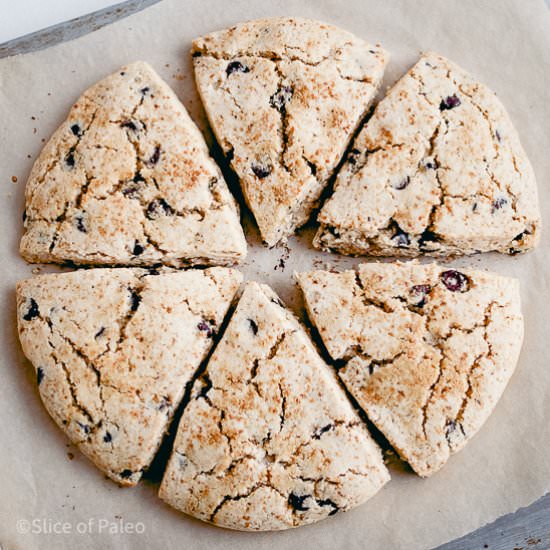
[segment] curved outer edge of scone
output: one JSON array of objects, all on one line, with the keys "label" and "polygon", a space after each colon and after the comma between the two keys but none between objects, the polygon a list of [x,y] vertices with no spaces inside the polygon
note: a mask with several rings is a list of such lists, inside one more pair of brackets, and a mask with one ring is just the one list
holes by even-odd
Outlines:
[{"label": "curved outer edge of scone", "polygon": [[346,397],[333,371],[321,359],[304,329],[268,286],[249,281],[223,335],[200,378],[196,381],[189,401],[181,417],[173,449],[159,492],[159,497],[175,508],[200,519],[226,528],[250,531],[266,531],[286,529],[314,522],[362,503],[376,493],[390,479],[380,450]]},{"label": "curved outer edge of scone", "polygon": [[[346,43],[367,43],[352,33],[336,26],[312,19],[297,17],[273,17],[246,21],[229,28],[207,34],[194,40],[192,44],[192,54],[201,53],[222,56],[227,55],[233,57],[245,54],[252,55],[266,55],[270,54],[274,57],[289,57],[300,54],[300,59],[307,63],[316,64],[328,57],[337,49]],[[387,52],[382,51],[385,57]]]},{"label": "curved outer edge of scone", "polygon": [[88,88],[71,108],[66,119],[47,142],[34,164],[26,184],[25,232],[21,239],[20,252],[26,261],[118,266],[148,266],[161,263],[176,267],[199,265],[232,265],[246,256],[246,242],[240,222],[238,205],[228,188],[220,169],[210,155],[203,136],[174,92],[146,62],[138,61],[123,67]]},{"label": "curved outer edge of scone", "polygon": [[[402,264],[361,264],[357,270],[338,273],[315,271],[295,275],[304,295],[309,316],[332,359],[348,361],[338,372],[348,390],[370,419],[415,472],[424,477],[436,472],[479,431],[495,407],[516,367],[523,339],[523,317],[521,312],[518,280],[486,272],[466,269],[458,271],[432,264],[422,265],[410,262]],[[454,288],[461,283],[462,290],[449,290],[447,284]]]},{"label": "curved outer edge of scone", "polygon": [[184,393],[185,388],[206,356],[241,283],[242,275],[234,269],[215,267],[203,270],[188,270],[127,268],[82,270],[60,274],[46,274],[17,282],[16,288],[18,332],[23,351],[36,370],[39,393],[46,410],[72,443],[111,479],[124,486],[134,486],[152,462]]},{"label": "curved outer edge of scone", "polygon": [[314,247],[353,255],[392,256],[414,257],[423,254],[434,256],[462,255],[495,250],[502,253],[515,254],[534,248],[540,240],[541,220],[535,175],[506,109],[491,90],[457,65],[436,53],[428,52],[399,80],[377,106],[373,115],[359,133],[336,179],[333,194],[325,203],[318,217],[320,227],[314,239]]},{"label": "curved outer edge of scone", "polygon": [[[282,17],[248,21],[194,40],[192,49],[197,87],[212,129],[232,168],[239,177],[244,197],[258,224],[263,239],[270,247],[284,240],[307,221],[313,209],[317,207],[323,190],[344,154],[346,147],[367,113],[380,85],[389,56],[379,45],[371,45],[348,32],[327,24],[303,18]],[[231,118],[244,120],[232,127]]]}]

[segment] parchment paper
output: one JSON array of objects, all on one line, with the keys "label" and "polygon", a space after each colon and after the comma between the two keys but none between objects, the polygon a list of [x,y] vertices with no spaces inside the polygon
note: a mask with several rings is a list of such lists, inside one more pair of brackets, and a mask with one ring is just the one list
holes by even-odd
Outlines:
[{"label": "parchment paper", "polygon": [[[550,489],[550,369],[548,363],[550,339],[550,253],[550,231],[545,232],[541,246],[534,253],[514,258],[485,255],[455,262],[459,266],[485,267],[520,278],[527,333],[519,366],[497,409],[478,435],[437,474],[425,481],[399,466],[392,468],[393,481],[366,505],[309,527],[275,534],[243,534],[212,527],[171,510],[156,497],[158,483],[146,480],[135,489],[120,489],[101,474],[69,444],[47,415],[39,400],[33,369],[23,358],[16,334],[14,286],[17,280],[31,275],[32,268],[18,256],[25,179],[42,145],[66,115],[68,108],[86,87],[123,64],[141,58],[151,63],[176,91],[202,128],[207,128],[193,82],[188,52],[192,38],[249,18],[273,15],[303,15],[339,25],[372,42],[380,41],[393,56],[385,79],[389,85],[416,61],[419,51],[432,49],[447,56],[475,74],[498,92],[516,125],[538,177],[544,220],[550,220],[550,192],[546,179],[550,169],[547,134],[550,123],[550,14],[542,1],[380,1],[350,0],[346,2],[303,0],[255,3],[247,0],[165,0],[149,9],[77,40],[43,51],[0,61],[0,268],[2,331],[0,345],[0,542],[2,548],[81,549],[93,548],[268,549],[276,548],[425,549],[446,542],[535,500]],[[284,249],[269,250],[260,245],[254,224],[244,215],[251,252],[243,268],[247,277],[270,283],[296,312],[301,313],[301,302],[291,276],[294,269],[308,269],[322,261],[344,268],[360,261],[310,251],[312,230],[305,230]],[[143,534],[110,534],[98,527],[107,521],[111,532],[130,522]],[[56,528],[57,522],[67,522],[69,534],[43,534]],[[19,533],[32,520],[40,522],[39,533]]]}]

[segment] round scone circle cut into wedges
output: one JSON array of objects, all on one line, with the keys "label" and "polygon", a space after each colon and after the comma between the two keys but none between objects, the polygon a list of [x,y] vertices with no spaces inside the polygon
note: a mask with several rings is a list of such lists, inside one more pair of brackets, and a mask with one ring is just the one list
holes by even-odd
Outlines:
[{"label": "round scone circle cut into wedges", "polygon": [[[18,324],[23,350],[35,367],[40,394],[47,410],[73,443],[112,479],[123,485],[135,485],[153,460],[186,388],[193,381],[158,495],[173,507],[207,522],[232,529],[258,531],[286,529],[312,523],[365,502],[390,480],[380,452],[332,369],[321,358],[304,329],[267,286],[249,282],[215,351],[197,378],[197,368],[205,360],[242,279],[237,271],[221,268],[183,271],[123,268],[43,276],[17,284]],[[377,92],[389,56],[383,50],[331,25],[298,18],[277,18],[252,21],[194,40],[192,52],[197,85],[214,132],[237,177],[266,244],[282,242],[309,218],[332,174],[337,176],[334,191],[320,213],[316,247],[352,254],[395,255],[451,255],[493,250],[514,254],[534,247],[540,238],[540,216],[533,172],[504,108],[490,91],[444,57],[428,53],[394,86],[358,135],[339,174],[334,173]],[[97,83],[79,98],[36,162],[27,185],[22,255],[29,261],[114,265],[154,265],[230,264],[245,257],[246,245],[236,204],[201,135],[177,97],[146,63],[137,61]],[[501,395],[515,367],[524,335],[517,281],[494,274],[412,264],[361,265],[356,272],[313,272],[298,275],[310,316],[333,359],[347,361],[337,374],[359,406],[420,476],[432,475],[481,428]]]}]

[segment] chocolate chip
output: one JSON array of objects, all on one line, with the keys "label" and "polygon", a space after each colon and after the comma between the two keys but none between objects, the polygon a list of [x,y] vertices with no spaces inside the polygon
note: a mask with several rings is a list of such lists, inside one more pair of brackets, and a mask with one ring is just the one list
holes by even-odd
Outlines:
[{"label": "chocolate chip", "polygon": [[349,152],[347,160],[350,164],[354,165],[356,164],[361,153],[358,149],[352,148]]},{"label": "chocolate chip", "polygon": [[186,456],[176,451],[176,454],[178,458],[178,463],[181,470],[185,470],[187,467],[189,463],[188,460]]},{"label": "chocolate chip", "polygon": [[156,164],[159,161],[160,157],[160,152],[161,150],[159,145],[158,144],[155,148],[153,153],[149,159],[148,163],[152,165]]},{"label": "chocolate chip", "polygon": [[457,423],[453,420],[448,420],[446,424],[446,436],[448,436],[454,432],[457,428]]},{"label": "chocolate chip", "polygon": [[410,245],[410,240],[409,235],[400,228],[398,224],[394,222],[393,225],[393,232],[392,239],[398,247],[406,247]]},{"label": "chocolate chip", "polygon": [[237,72],[247,73],[250,71],[249,67],[237,60],[233,61],[232,61],[227,65],[226,72],[227,76],[231,75],[232,73]]},{"label": "chocolate chip", "polygon": [[147,94],[150,90],[151,89],[147,86],[140,89],[140,92],[142,96],[148,95]]},{"label": "chocolate chip", "polygon": [[477,202],[473,204],[472,207],[472,211],[475,212],[477,211],[478,206]]},{"label": "chocolate chip", "polygon": [[492,213],[504,207],[508,202],[508,200],[504,197],[500,197],[496,199],[495,199],[492,204]]},{"label": "chocolate chip", "polygon": [[124,76],[126,73],[127,72],[121,71],[120,74],[120,76]]},{"label": "chocolate chip", "polygon": [[404,177],[406,178],[401,179],[398,183],[393,186],[395,190],[402,190],[406,188],[409,185],[410,181],[410,177],[408,176]]},{"label": "chocolate chip", "polygon": [[330,499],[323,499],[319,500],[320,499],[316,500],[317,504],[322,507],[327,506],[333,507],[332,508],[328,515],[330,516],[335,514],[339,511],[339,507]]},{"label": "chocolate chip", "polygon": [[135,183],[138,183],[145,182],[145,178],[143,177],[139,171],[135,173],[135,174],[132,181]]},{"label": "chocolate chip", "polygon": [[425,230],[421,235],[418,242],[420,248],[424,247],[426,242],[427,243],[434,242],[438,242],[439,238],[435,233],[430,230]]},{"label": "chocolate chip", "polygon": [[309,506],[306,506],[304,503],[306,499],[310,498],[310,495],[304,495],[300,496],[295,494],[296,493],[291,492],[288,498],[288,502],[294,510],[299,511],[305,511],[309,510]]},{"label": "chocolate chip", "polygon": [[152,220],[163,214],[168,216],[174,214],[174,211],[170,205],[162,198],[156,199],[149,204],[147,208],[146,215],[148,219]]},{"label": "chocolate chip", "polygon": [[263,179],[270,175],[272,171],[272,166],[264,164],[256,163],[252,163],[251,168],[253,172],[259,179]]},{"label": "chocolate chip", "polygon": [[312,437],[317,440],[321,438],[322,434],[323,434],[329,431],[333,428],[333,425],[329,423],[315,431]]},{"label": "chocolate chip", "polygon": [[27,312],[23,317],[24,321],[29,321],[33,319],[34,318],[39,316],[39,310],[37,302],[32,298],[30,298],[30,306]]},{"label": "chocolate chip", "polygon": [[423,165],[425,169],[430,170],[434,170],[438,168],[438,164],[436,160],[433,158],[428,158],[424,160]]},{"label": "chocolate chip", "polygon": [[467,276],[455,270],[448,270],[441,273],[441,278],[443,283],[447,289],[453,292],[464,292],[468,291],[469,287],[469,280]]},{"label": "chocolate chip", "polygon": [[205,332],[207,337],[211,337],[214,333],[213,327],[215,322],[211,320],[207,320],[209,321],[202,319],[197,325],[197,327],[200,331]]},{"label": "chocolate chip", "polygon": [[108,431],[104,434],[103,441],[106,443],[108,443],[112,441],[112,435]]},{"label": "chocolate chip", "polygon": [[419,285],[415,285],[411,287],[410,292],[411,296],[414,300],[413,304],[417,307],[423,307],[426,302],[426,298],[429,293],[431,289],[431,286],[427,284],[421,284]]},{"label": "chocolate chip", "polygon": [[72,147],[65,158],[65,163],[70,167],[74,167],[75,165],[75,160],[74,155],[75,147]]},{"label": "chocolate chip", "polygon": [[90,430],[90,426],[86,424],[80,423],[82,422],[76,421],[77,424],[85,434],[89,434]]},{"label": "chocolate chip", "polygon": [[105,331],[105,327],[101,327],[96,334],[95,333],[94,339],[97,339],[103,335]]},{"label": "chocolate chip", "polygon": [[120,473],[120,477],[124,479],[129,479],[133,474],[133,472],[132,471],[128,469],[125,469]]},{"label": "chocolate chip", "polygon": [[141,301],[141,297],[135,290],[131,289],[130,290],[130,299],[131,305],[130,310],[131,312],[135,312],[138,308]]},{"label": "chocolate chip", "polygon": [[37,385],[39,386],[43,380],[44,374],[42,367],[38,367],[37,370]]},{"label": "chocolate chip", "polygon": [[257,335],[258,333],[258,326],[256,322],[252,319],[248,319],[250,329],[254,335]]},{"label": "chocolate chip", "polygon": [[171,403],[170,399],[166,396],[163,396],[161,402],[157,407],[159,411],[163,411],[170,408],[171,404]]},{"label": "chocolate chip", "polygon": [[281,88],[270,97],[270,105],[274,108],[283,113],[286,109],[286,105],[290,100],[293,94],[293,89],[289,86],[284,86]]},{"label": "chocolate chip", "polygon": [[452,95],[447,97],[442,100],[439,107],[441,111],[445,110],[449,110],[459,106],[461,105],[461,101],[459,97],[455,94]]},{"label": "chocolate chip", "polygon": [[132,250],[133,255],[137,256],[143,253],[144,249],[144,247],[136,240],[134,245],[133,252]]},{"label": "chocolate chip", "polygon": [[79,125],[77,124],[73,124],[70,128],[72,132],[75,136],[80,137],[81,133],[81,129]]},{"label": "chocolate chip", "polygon": [[79,215],[75,217],[76,227],[80,232],[87,233],[87,230],[84,224],[84,221],[83,216]]},{"label": "chocolate chip", "polygon": [[446,438],[449,439],[452,434],[458,430],[462,433],[463,436],[466,436],[462,423],[458,422],[455,420],[447,420],[445,427],[446,427]]},{"label": "chocolate chip", "polygon": [[209,329],[209,327],[207,323],[203,320],[198,323],[197,328],[202,331],[208,331]]},{"label": "chocolate chip", "polygon": [[131,184],[126,187],[122,189],[122,194],[126,197],[130,198],[134,198],[138,195],[139,191],[139,187],[140,186]]},{"label": "chocolate chip", "polygon": [[124,121],[120,124],[121,128],[124,128],[136,133],[146,130],[146,125],[144,122],[137,120],[133,119],[135,120],[128,120]]}]

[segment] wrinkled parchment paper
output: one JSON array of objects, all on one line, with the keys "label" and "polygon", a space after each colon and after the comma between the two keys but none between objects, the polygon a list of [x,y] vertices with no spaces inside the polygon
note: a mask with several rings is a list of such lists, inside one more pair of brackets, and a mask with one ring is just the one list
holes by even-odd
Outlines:
[{"label": "wrinkled parchment paper", "polygon": [[[454,262],[458,266],[484,267],[521,278],[526,337],[517,371],[494,413],[478,435],[437,474],[424,481],[398,465],[391,468],[392,481],[367,504],[312,526],[275,534],[245,534],[215,528],[175,512],[157,498],[158,481],[145,480],[135,489],[120,489],[101,474],[68,443],[40,404],[33,369],[20,352],[15,323],[15,282],[33,272],[18,255],[24,187],[33,160],[79,94],[92,83],[126,63],[141,58],[151,63],[176,91],[202,129],[207,129],[193,81],[188,52],[192,38],[249,18],[273,15],[299,15],[331,22],[373,42],[379,41],[393,55],[385,80],[389,85],[417,60],[419,50],[435,50],[470,70],[497,92],[508,109],[537,174],[544,220],[550,220],[550,191],[546,179],[550,169],[547,134],[550,123],[550,13],[542,0],[456,1],[294,0],[274,2],[239,0],[165,0],[151,8],[77,40],[31,54],[0,60],[0,269],[2,330],[0,336],[0,543],[3,549],[148,548],[209,549],[337,548],[356,549],[427,549],[443,543],[530,503],[550,489],[550,274],[550,229],[545,232],[541,246],[533,253],[515,258],[484,255]],[[260,245],[256,228],[245,213],[250,252],[243,269],[247,277],[269,283],[298,314],[303,310],[291,272],[328,262],[341,269],[360,261],[311,251],[312,230],[304,230],[284,248],[270,250]]]}]

